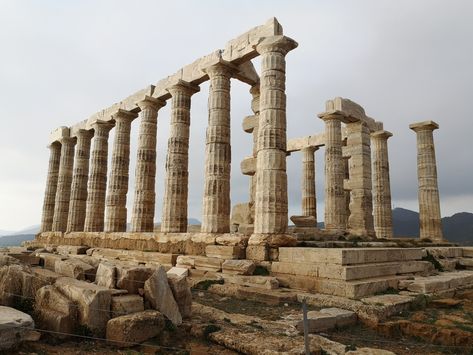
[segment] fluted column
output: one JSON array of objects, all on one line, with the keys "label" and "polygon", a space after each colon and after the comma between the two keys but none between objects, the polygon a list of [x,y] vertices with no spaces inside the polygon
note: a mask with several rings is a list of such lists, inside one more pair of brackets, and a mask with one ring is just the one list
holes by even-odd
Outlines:
[{"label": "fluted column", "polygon": [[231,207],[230,196],[231,145],[230,116],[230,81],[234,68],[228,64],[220,63],[211,66],[205,70],[208,75],[210,80],[208,106],[209,113],[208,120],[208,125],[206,137],[205,164],[205,174],[203,198],[203,210],[201,231],[211,233],[228,233],[230,230],[230,211]]},{"label": "fluted column", "polygon": [[302,173],[302,216],[313,216],[315,219],[315,226],[317,225],[316,194],[315,164],[315,153],[318,148],[316,147],[306,147],[301,150],[302,154],[303,154],[302,159],[303,170]]},{"label": "fluted column", "polygon": [[86,213],[87,187],[89,168],[89,163],[91,140],[94,132],[90,130],[80,129],[77,133],[77,142],[75,152],[74,164],[69,207],[69,211],[67,227],[67,231],[83,231]]},{"label": "fluted column", "polygon": [[61,144],[58,142],[54,142],[47,147],[50,149],[50,156],[49,160],[48,173],[46,183],[46,187],[44,197],[42,215],[41,226],[40,231],[43,232],[51,231],[53,222],[58,178],[60,162],[61,150]]},{"label": "fluted column", "polygon": [[432,121],[427,121],[412,124],[408,127],[416,132],[417,138],[417,160],[418,180],[419,188],[418,192],[419,206],[420,228],[420,238],[425,239],[430,239],[434,241],[443,241],[443,235],[441,222],[440,203],[437,176],[437,172],[435,150],[433,136],[433,131],[439,128],[438,124]]},{"label": "fluted column", "polygon": [[347,147],[350,153],[349,166],[350,204],[350,214],[348,220],[348,229],[351,234],[361,236],[374,236],[373,208],[372,191],[371,158],[371,148],[370,131],[365,122],[358,121],[346,124],[347,132]]},{"label": "fluted column", "polygon": [[371,140],[373,147],[373,204],[374,226],[376,237],[381,238],[390,238],[393,236],[392,213],[390,184],[388,147],[387,142],[392,133],[382,130],[371,133]]},{"label": "fluted column", "polygon": [[53,219],[52,231],[66,232],[70,197],[74,156],[74,146],[76,142],[76,139],[68,137],[60,139],[61,147],[61,153],[57,188],[55,200],[54,218]]},{"label": "fluted column", "polygon": [[191,95],[199,91],[199,87],[180,80],[178,83],[170,87],[168,90],[172,97],[171,104],[171,124],[168,142],[168,148],[166,162],[166,168],[165,189],[163,205],[163,212],[161,230],[163,232],[187,232],[188,190],[188,161],[189,139]]},{"label": "fluted column", "polygon": [[97,121],[91,126],[94,130],[93,146],[90,159],[90,170],[87,191],[86,216],[84,226],[84,231],[89,232],[103,232],[104,228],[104,219],[105,203],[107,176],[108,146],[109,131],[113,128],[113,124],[107,122]]},{"label": "fluted column", "polygon": [[136,167],[134,200],[131,221],[131,232],[154,232],[154,226],[155,200],[156,154],[157,134],[157,122],[158,110],[166,104],[165,101],[149,97],[137,104],[141,108],[140,119],[140,129],[138,143]]},{"label": "fluted column", "polygon": [[[252,110],[257,119],[258,124],[255,125],[252,132],[253,143],[253,147],[252,154],[255,159],[257,156],[257,150],[258,132],[260,113],[260,82],[251,87],[250,92],[252,96],[252,100],[251,105]],[[249,201],[251,208],[252,214],[252,218],[254,221],[254,206],[256,195],[256,173],[250,176],[250,201]]]},{"label": "fluted column", "polygon": [[324,221],[325,229],[330,230],[342,230],[346,228],[346,206],[344,186],[344,180],[345,176],[344,167],[345,162],[342,155],[341,117],[335,114],[327,113],[318,116],[325,122],[325,204],[325,212]]},{"label": "fluted column", "polygon": [[126,200],[128,190],[130,150],[130,139],[131,123],[138,115],[132,112],[120,109],[117,113],[113,115],[115,122],[115,134],[113,147],[110,174],[107,189],[105,220],[105,232],[126,232],[127,215]]}]

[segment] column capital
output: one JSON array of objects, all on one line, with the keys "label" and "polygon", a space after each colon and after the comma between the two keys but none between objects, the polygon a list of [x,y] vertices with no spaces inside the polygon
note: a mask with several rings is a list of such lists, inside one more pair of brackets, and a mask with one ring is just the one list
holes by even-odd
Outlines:
[{"label": "column capital", "polygon": [[218,62],[207,67],[202,69],[209,77],[210,79],[215,76],[225,76],[231,78],[234,73],[238,72],[238,67],[237,67],[231,63],[220,59]]},{"label": "column capital", "polygon": [[416,132],[420,131],[424,131],[427,130],[432,131],[439,128],[439,126],[436,122],[429,120],[430,121],[417,122],[409,125],[409,128],[414,131]]},{"label": "column capital", "polygon": [[62,145],[75,145],[76,143],[76,138],[74,137],[63,137],[58,140],[61,144]]},{"label": "column capital", "polygon": [[378,130],[380,131],[376,131],[372,133],[371,132],[371,137],[374,138],[387,139],[393,136],[393,135],[391,132],[383,130]]},{"label": "column capital", "polygon": [[136,103],[137,106],[139,107],[141,111],[147,108],[152,108],[158,111],[158,110],[166,105],[166,101],[161,99],[156,98],[146,95],[144,99],[143,100]]},{"label": "column capital", "polygon": [[275,35],[277,36],[266,37],[260,42],[256,45],[254,47],[259,54],[263,54],[269,52],[277,52],[281,53],[285,55],[290,51],[294,49],[298,46],[298,43],[294,40],[288,37],[281,35]]},{"label": "column capital", "polygon": [[90,124],[90,126],[94,129],[95,133],[99,132],[108,133],[114,126],[112,122],[108,121],[97,120]]},{"label": "column capital", "polygon": [[174,84],[165,89],[173,96],[177,93],[182,93],[182,92],[187,94],[190,96],[200,91],[200,87],[199,86],[183,80],[180,79]]},{"label": "column capital", "polygon": [[93,137],[93,133],[95,133],[91,130],[84,129],[80,129],[76,131],[75,134],[76,137],[79,138],[91,139]]},{"label": "column capital", "polygon": [[324,121],[337,120],[338,120],[342,122],[345,117],[341,111],[327,111],[329,112],[324,112],[317,115],[318,117]]},{"label": "column capital", "polygon": [[301,148],[300,152],[308,152],[315,153],[319,148],[319,146],[308,146]]},{"label": "column capital", "polygon": [[113,112],[112,117],[115,121],[122,120],[127,121],[128,119],[131,123],[131,121],[138,117],[138,114],[134,112],[125,110],[123,109],[118,109],[114,114]]}]

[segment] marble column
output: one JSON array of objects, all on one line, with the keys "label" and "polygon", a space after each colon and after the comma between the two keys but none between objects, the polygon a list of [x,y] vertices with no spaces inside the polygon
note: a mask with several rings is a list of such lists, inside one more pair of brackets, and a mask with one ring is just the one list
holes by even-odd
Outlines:
[{"label": "marble column", "polygon": [[[252,96],[251,108],[253,112],[256,117],[257,122],[259,122],[260,106],[260,87],[259,83],[251,87],[250,92]],[[256,174],[252,174],[254,175],[250,175],[250,201],[249,201],[252,212],[252,217],[254,221],[254,206],[256,194]],[[253,147],[252,154],[255,159],[257,156],[257,149],[258,131],[259,123],[254,126],[252,133],[253,143]]]},{"label": "marble column", "polygon": [[168,90],[172,97],[171,102],[171,123],[166,162],[166,173],[161,232],[187,232],[188,216],[187,217],[188,205],[188,161],[189,139],[191,96],[200,90],[198,86],[180,80],[177,84],[171,86]]},{"label": "marble column", "polygon": [[166,103],[165,101],[156,99],[148,96],[145,100],[141,101],[138,105],[141,109],[140,118],[141,119],[138,143],[135,179],[135,185],[134,200],[131,221],[131,232],[154,232],[155,198],[156,158],[157,132],[157,124],[158,110],[163,107]]},{"label": "marble column", "polygon": [[377,238],[393,238],[392,212],[389,168],[388,145],[388,138],[392,136],[392,133],[382,130],[371,133],[371,138],[373,153],[373,205],[374,225],[375,233]]},{"label": "marble column", "polygon": [[254,234],[286,234],[288,225],[288,206],[286,160],[286,96],[285,91],[286,69],[285,55],[291,50],[297,47],[297,42],[285,36],[275,36],[266,38],[255,47],[261,57],[260,92],[260,113],[257,148],[256,188]]},{"label": "marble column", "polygon": [[301,150],[302,156],[302,163],[303,167],[302,176],[302,216],[313,216],[315,219],[315,226],[317,226],[316,193],[315,163],[315,153],[318,147],[306,147]]},{"label": "marble column", "polygon": [[53,220],[54,216],[55,202],[57,187],[58,178],[60,162],[61,150],[61,144],[58,142],[54,142],[47,147],[50,149],[50,156],[49,160],[48,173],[46,182],[46,186],[43,205],[41,225],[40,232],[47,232],[52,230]]},{"label": "marble column", "polygon": [[105,202],[107,178],[108,146],[109,131],[113,128],[113,124],[101,121],[98,121],[92,124],[94,131],[93,145],[90,160],[90,170],[87,191],[86,216],[84,226],[84,231],[89,232],[103,232],[104,228],[104,220]]},{"label": "marble column", "polygon": [[433,131],[439,128],[438,124],[432,121],[426,121],[412,124],[408,127],[416,132],[417,140],[417,160],[418,182],[419,187],[418,191],[420,226],[420,239],[430,239],[433,241],[443,241],[443,235],[441,221],[440,205],[437,175],[436,159],[433,135]]},{"label": "marble column", "polygon": [[209,233],[228,233],[230,230],[230,212],[231,208],[230,195],[231,146],[230,115],[230,82],[232,74],[234,70],[233,66],[223,63],[218,63],[205,69],[210,79],[208,105],[208,126],[206,136],[204,189],[203,196],[202,222],[201,231]]},{"label": "marble column", "polygon": [[127,214],[126,201],[128,189],[130,150],[130,140],[131,122],[139,115],[129,111],[120,109],[113,116],[115,123],[115,131],[109,180],[107,188],[105,219],[105,232],[126,232]]},{"label": "marble column", "polygon": [[325,149],[325,210],[324,221],[325,229],[330,230],[344,230],[346,227],[346,206],[344,186],[344,180],[345,176],[344,167],[344,161],[342,151],[341,116],[331,113],[325,113],[318,116],[325,122],[325,136],[326,140]]},{"label": "marble column", "polygon": [[350,205],[350,212],[347,229],[352,235],[363,236],[374,236],[373,206],[372,193],[371,156],[371,148],[370,131],[365,122],[358,121],[346,124],[347,132],[347,147],[350,154],[349,167]]},{"label": "marble column", "polygon": [[76,134],[77,142],[75,152],[74,164],[69,207],[69,211],[67,227],[67,231],[83,231],[86,213],[87,187],[89,168],[89,163],[91,140],[94,132],[91,130],[80,129]]},{"label": "marble column", "polygon": [[60,140],[61,146],[61,153],[57,187],[55,201],[54,217],[53,220],[52,231],[64,232],[66,231],[70,198],[72,177],[74,158],[74,147],[76,142],[75,138],[65,137]]}]

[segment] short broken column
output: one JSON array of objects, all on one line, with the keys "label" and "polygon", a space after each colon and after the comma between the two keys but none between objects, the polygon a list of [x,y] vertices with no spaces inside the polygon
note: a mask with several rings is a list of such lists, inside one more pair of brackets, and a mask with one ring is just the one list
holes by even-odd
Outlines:
[{"label": "short broken column", "polygon": [[80,128],[76,134],[77,142],[75,152],[73,174],[71,188],[71,195],[70,199],[68,220],[67,227],[67,231],[83,231],[86,212],[87,190],[89,167],[90,148],[93,131]]},{"label": "short broken column", "polygon": [[388,146],[387,142],[392,133],[382,130],[371,133],[371,138],[373,153],[373,205],[374,227],[377,238],[391,238],[393,234],[392,216],[391,195],[389,169]]},{"label": "short broken column", "polygon": [[443,241],[443,234],[442,230],[438,184],[435,150],[433,136],[433,131],[439,128],[438,124],[432,121],[426,121],[412,124],[408,127],[416,132],[417,140],[417,162],[418,180],[419,188],[418,192],[419,206],[420,228],[420,239],[430,239],[434,241]]},{"label": "short broken column", "polygon": [[93,146],[90,159],[90,170],[87,191],[86,216],[84,226],[84,231],[89,232],[103,232],[104,226],[104,219],[107,173],[108,151],[108,143],[109,133],[113,126],[110,122],[97,121],[91,125],[94,130]]},{"label": "short broken column", "polygon": [[306,147],[301,150],[302,154],[303,154],[302,159],[303,170],[302,173],[302,216],[310,216],[315,218],[315,226],[317,226],[316,193],[315,165],[315,153],[318,147]]},{"label": "short broken column", "polygon": [[42,215],[41,226],[40,231],[43,232],[51,231],[53,222],[58,178],[60,162],[61,150],[61,144],[58,142],[52,142],[48,147],[50,150],[50,156],[49,160],[48,173],[46,183],[46,187],[44,197]]},{"label": "short broken column", "polygon": [[141,121],[138,142],[135,181],[135,187],[134,200],[131,221],[131,232],[154,232],[154,226],[155,202],[156,156],[157,134],[157,124],[158,110],[166,104],[165,101],[146,96],[146,99],[138,103],[141,110],[140,117]]},{"label": "short broken column", "polygon": [[105,232],[126,232],[127,215],[126,200],[128,190],[129,172],[130,139],[131,123],[138,115],[136,113],[120,109],[113,116],[115,123],[115,135],[112,156],[109,182],[107,188],[105,220]]},{"label": "short broken column", "polygon": [[179,80],[179,82],[167,89],[172,96],[171,103],[171,123],[166,162],[166,173],[161,232],[186,232],[188,223],[187,218],[188,204],[188,161],[191,97],[191,96],[200,90],[198,86]]},{"label": "short broken column", "polygon": [[71,189],[72,175],[74,159],[74,146],[76,142],[76,139],[68,137],[64,137],[60,139],[61,147],[61,154],[56,195],[55,202],[54,218],[53,219],[52,231],[64,232],[66,231],[69,207]]}]

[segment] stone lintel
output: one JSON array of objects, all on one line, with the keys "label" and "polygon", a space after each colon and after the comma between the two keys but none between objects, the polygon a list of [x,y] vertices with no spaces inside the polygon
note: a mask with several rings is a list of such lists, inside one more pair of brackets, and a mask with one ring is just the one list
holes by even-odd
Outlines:
[{"label": "stone lintel", "polygon": [[302,149],[311,147],[317,149],[325,145],[325,133],[321,133],[319,134],[290,139],[287,142],[287,152],[291,153],[292,152],[301,151]]},{"label": "stone lintel", "polygon": [[262,53],[275,51],[276,52],[281,52],[285,55],[290,51],[298,47],[298,43],[294,40],[286,36],[282,35],[276,35],[274,36],[270,36],[262,39],[255,45],[255,49],[256,49],[258,53],[263,54]]},{"label": "stone lintel", "polygon": [[243,175],[254,175],[256,171],[256,165],[257,159],[254,157],[245,157],[241,162],[240,167]]},{"label": "stone lintel", "polygon": [[169,93],[170,95],[172,90],[178,89],[188,91],[190,95],[191,95],[200,91],[200,87],[199,86],[183,80],[180,79],[175,82],[171,83],[166,89]]},{"label": "stone lintel", "polygon": [[70,137],[70,128],[66,126],[60,126],[51,132],[49,138],[49,144],[51,144],[55,142],[60,142],[61,139],[65,138]]},{"label": "stone lintel", "polygon": [[242,126],[243,130],[247,133],[252,133],[254,129],[258,127],[258,123],[259,117],[258,115],[250,115],[252,116],[247,116],[243,119]]},{"label": "stone lintel", "polygon": [[166,105],[166,101],[164,100],[155,98],[151,96],[146,95],[141,101],[137,102],[137,106],[142,110],[143,110],[143,108],[151,106],[156,108],[158,110]]},{"label": "stone lintel", "polygon": [[417,122],[409,125],[409,128],[414,131],[427,130],[432,130],[432,131],[439,128],[439,124],[435,122],[430,120],[428,121]]},{"label": "stone lintel", "polygon": [[380,131],[376,131],[372,133],[371,132],[371,136],[375,138],[380,137],[378,138],[383,138],[387,139],[393,136],[393,134],[391,132],[383,130],[378,130]]}]

